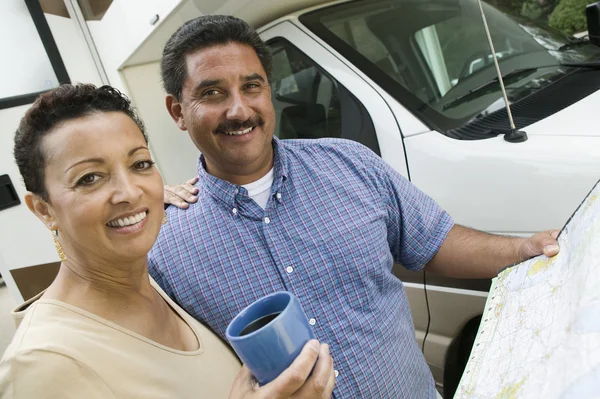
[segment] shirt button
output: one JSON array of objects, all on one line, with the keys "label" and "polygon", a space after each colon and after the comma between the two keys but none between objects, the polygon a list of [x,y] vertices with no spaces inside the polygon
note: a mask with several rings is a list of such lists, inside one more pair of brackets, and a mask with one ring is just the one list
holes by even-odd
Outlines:
[{"label": "shirt button", "polygon": [[237,187],[234,192],[235,192],[236,195],[239,194],[239,190]]},{"label": "shirt button", "polygon": [[336,378],[339,376],[339,371],[338,370],[334,370],[334,374]]},{"label": "shirt button", "polygon": [[267,217],[264,218],[264,223],[267,224],[271,223],[270,222],[270,219]]},{"label": "shirt button", "polygon": [[237,208],[233,208],[232,211],[233,214],[236,215],[238,211]]},{"label": "shirt button", "polygon": [[313,326],[316,324],[316,320],[313,318],[312,317],[309,321],[309,323],[312,327]]},{"label": "shirt button", "polygon": [[282,198],[282,194],[278,192],[276,195],[277,200],[278,199],[281,199]]},{"label": "shirt button", "polygon": [[286,269],[287,273],[292,273],[294,269],[293,268],[292,266],[288,266]]}]

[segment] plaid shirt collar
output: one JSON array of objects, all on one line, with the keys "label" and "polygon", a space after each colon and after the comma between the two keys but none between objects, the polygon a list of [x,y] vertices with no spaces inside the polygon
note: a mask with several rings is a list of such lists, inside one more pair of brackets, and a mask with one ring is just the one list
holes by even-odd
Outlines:
[{"label": "plaid shirt collar", "polygon": [[[197,168],[200,186],[210,195],[225,206],[231,208],[235,206],[235,199],[236,195],[241,194],[247,196],[248,194],[245,188],[213,176],[206,171],[206,164],[204,156],[201,154],[199,158]],[[284,182],[288,176],[288,170],[286,153],[278,138],[274,136],[272,142],[274,157],[274,165],[273,184],[271,190],[272,194],[279,192]]]}]

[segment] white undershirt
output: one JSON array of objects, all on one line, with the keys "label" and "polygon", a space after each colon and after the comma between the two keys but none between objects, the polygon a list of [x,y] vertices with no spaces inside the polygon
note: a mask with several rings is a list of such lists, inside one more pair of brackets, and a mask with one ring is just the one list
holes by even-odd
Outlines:
[{"label": "white undershirt", "polygon": [[265,209],[269,198],[271,188],[273,181],[273,167],[267,174],[258,180],[254,182],[248,184],[242,185],[248,192],[249,197],[251,197],[261,208]]}]

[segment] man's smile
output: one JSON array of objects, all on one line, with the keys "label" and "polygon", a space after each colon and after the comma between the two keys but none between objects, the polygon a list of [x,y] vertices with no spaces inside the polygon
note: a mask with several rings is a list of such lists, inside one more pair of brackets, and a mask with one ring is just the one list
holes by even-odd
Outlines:
[{"label": "man's smile", "polygon": [[224,134],[236,136],[240,136],[249,133],[254,130],[255,126],[242,130],[234,131],[221,132]]}]

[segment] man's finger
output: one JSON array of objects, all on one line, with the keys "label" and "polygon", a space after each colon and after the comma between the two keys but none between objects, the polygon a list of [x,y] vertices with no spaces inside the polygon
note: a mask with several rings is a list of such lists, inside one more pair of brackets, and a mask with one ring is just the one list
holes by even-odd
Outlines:
[{"label": "man's finger", "polygon": [[291,365],[279,376],[274,380],[262,388],[268,398],[287,398],[302,387],[314,366],[320,351],[320,346],[318,340],[310,340],[303,348],[301,352]]},{"label": "man's finger", "polygon": [[543,250],[543,254],[548,257],[552,257],[558,254],[559,250],[559,246],[556,244],[548,244],[550,245],[546,245]]},{"label": "man's finger", "polygon": [[164,203],[168,204],[173,205],[179,208],[186,209],[189,207],[189,204],[183,200],[176,194],[170,191],[166,188],[165,187],[164,198]]},{"label": "man's finger", "polygon": [[164,185],[165,196],[170,195],[177,194],[175,194],[175,189],[176,191],[177,186]]},{"label": "man's finger", "polygon": [[198,177],[194,177],[192,178],[187,181],[186,180],[186,184],[193,185],[198,181]]},{"label": "man's finger", "polygon": [[543,249],[543,254],[548,257],[555,256],[559,251],[559,247],[557,239],[558,232],[552,230],[545,233],[546,234],[541,234],[541,245]]},{"label": "man's finger", "polygon": [[182,209],[186,209],[189,207],[189,203],[188,203],[178,198],[171,200],[170,204]]},{"label": "man's finger", "polygon": [[335,379],[332,359],[330,354],[330,350],[328,344],[322,344],[320,350],[317,362],[310,376],[302,387],[298,391],[294,393],[293,398],[296,399],[313,398],[317,397],[322,398],[329,398],[331,395],[331,391],[328,391],[328,388],[334,389],[329,384],[331,377]]},{"label": "man's finger", "polygon": [[181,186],[177,186],[173,192],[175,195],[188,202],[188,203],[195,202],[197,201],[197,197],[188,191],[185,187]]},{"label": "man's finger", "polygon": [[182,187],[190,193],[195,195],[196,194],[199,192],[198,188],[191,184],[187,183],[182,186]]},{"label": "man's finger", "polygon": [[560,232],[560,230],[552,230],[551,229],[550,234],[554,239],[557,239]]}]

